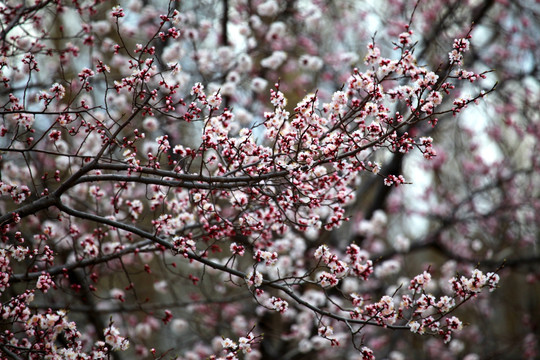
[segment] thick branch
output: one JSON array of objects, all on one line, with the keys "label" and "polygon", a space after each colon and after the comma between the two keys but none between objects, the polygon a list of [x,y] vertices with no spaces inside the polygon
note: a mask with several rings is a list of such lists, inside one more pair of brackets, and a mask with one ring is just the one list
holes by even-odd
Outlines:
[{"label": "thick branch", "polygon": [[15,222],[15,213],[19,218],[23,218],[27,216],[32,215],[42,210],[44,210],[50,207],[58,204],[59,198],[53,195],[49,195],[38,199],[30,203],[31,204],[24,205],[17,209],[7,214],[0,216],[0,226],[3,226]]}]

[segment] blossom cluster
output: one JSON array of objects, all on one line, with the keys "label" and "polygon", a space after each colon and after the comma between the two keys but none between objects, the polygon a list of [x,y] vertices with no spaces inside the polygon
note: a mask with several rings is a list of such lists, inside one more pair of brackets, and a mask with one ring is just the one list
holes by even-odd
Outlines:
[{"label": "blossom cluster", "polygon": [[500,277],[497,273],[489,272],[485,274],[478,269],[474,269],[470,277],[460,276],[462,277],[453,277],[448,281],[451,285],[454,292],[462,298],[479,293],[483,287],[488,287],[490,292],[496,289],[500,279]]},{"label": "blossom cluster", "polygon": [[318,281],[323,287],[336,286],[338,283],[339,279],[342,279],[349,274],[366,280],[373,271],[373,263],[369,258],[369,254],[356,245],[353,244],[347,247],[347,248],[345,261],[339,259],[337,255],[331,252],[329,248],[325,245],[320,246],[314,253],[315,258],[322,260],[330,270],[330,272],[322,272],[318,277]]}]

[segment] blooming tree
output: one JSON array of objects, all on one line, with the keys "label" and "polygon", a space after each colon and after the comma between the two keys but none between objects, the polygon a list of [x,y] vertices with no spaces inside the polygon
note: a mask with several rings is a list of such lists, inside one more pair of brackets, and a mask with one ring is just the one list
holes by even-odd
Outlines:
[{"label": "blooming tree", "polygon": [[[496,309],[507,309],[496,300],[500,279],[525,273],[530,284],[539,281],[537,244],[539,119],[534,107],[539,97],[535,51],[538,9],[531,2],[387,1],[383,7],[346,1],[118,1],[33,0],[1,3],[0,178],[0,285],[1,313],[0,353],[8,359],[94,359],[153,358],[204,359],[403,358],[427,351],[431,357],[476,359],[480,356],[481,327]],[[524,307],[518,312],[524,325],[519,350],[508,350],[508,356],[536,357],[535,311]],[[508,323],[486,330],[486,339],[494,342]],[[500,343],[497,352],[514,343]]]}]

